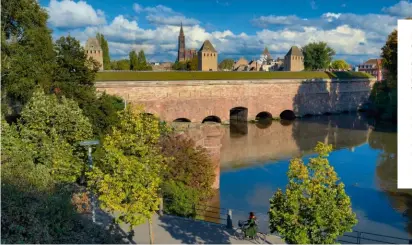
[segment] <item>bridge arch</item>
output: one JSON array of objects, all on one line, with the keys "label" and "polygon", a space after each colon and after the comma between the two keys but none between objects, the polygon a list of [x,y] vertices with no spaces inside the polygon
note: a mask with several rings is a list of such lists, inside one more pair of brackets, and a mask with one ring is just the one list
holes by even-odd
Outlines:
[{"label": "bridge arch", "polygon": [[258,113],[255,118],[257,119],[255,120],[264,120],[271,119],[273,118],[272,114],[266,111],[261,111],[263,112]]},{"label": "bridge arch", "polygon": [[295,113],[291,110],[285,110],[280,114],[280,118],[284,120],[294,120],[296,117]]},{"label": "bridge arch", "polygon": [[208,116],[203,119],[202,123],[208,122],[221,123],[221,119],[219,117],[212,115],[210,116]]},{"label": "bridge arch", "polygon": [[248,118],[248,108],[244,107],[235,107],[231,109],[230,110],[230,121],[241,121],[246,122]]},{"label": "bridge arch", "polygon": [[173,121],[174,122],[190,122],[192,121],[186,118],[178,118]]}]

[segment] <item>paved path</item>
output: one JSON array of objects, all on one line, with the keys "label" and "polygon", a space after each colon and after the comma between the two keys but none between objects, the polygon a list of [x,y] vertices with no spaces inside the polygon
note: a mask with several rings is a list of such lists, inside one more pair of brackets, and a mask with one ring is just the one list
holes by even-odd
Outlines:
[{"label": "paved path", "polygon": [[[228,230],[225,226],[212,223],[172,216],[165,215],[160,217],[156,214],[152,220],[154,235],[154,242],[157,244],[191,244],[195,243],[200,244],[245,244],[256,243],[255,241],[237,240],[233,231]],[[148,244],[150,243],[149,232],[149,227],[147,223],[134,228],[134,233],[133,242],[139,244],[143,243]],[[267,235],[265,244],[285,244],[279,237],[272,235]],[[121,230],[128,231],[128,226],[126,225],[120,225]]]}]

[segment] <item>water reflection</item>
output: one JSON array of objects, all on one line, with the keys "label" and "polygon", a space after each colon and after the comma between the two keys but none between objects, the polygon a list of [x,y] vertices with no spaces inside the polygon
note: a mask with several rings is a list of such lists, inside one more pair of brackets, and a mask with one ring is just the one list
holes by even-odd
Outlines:
[{"label": "water reflection", "polygon": [[277,188],[284,188],[287,182],[286,172],[288,168],[289,158],[302,155],[305,160],[313,153],[313,149],[318,141],[332,144],[335,150],[330,156],[329,160],[346,186],[346,190],[352,201],[353,208],[357,215],[360,223],[354,229],[370,232],[403,237],[412,232],[412,190],[398,190],[396,184],[397,178],[396,131],[386,130],[390,127],[372,129],[369,122],[361,115],[355,114],[334,115],[301,119],[289,123],[274,121],[265,126],[254,124],[231,125],[224,134],[222,140],[221,158],[220,203],[222,207],[262,213],[263,217],[268,209],[270,197]]}]

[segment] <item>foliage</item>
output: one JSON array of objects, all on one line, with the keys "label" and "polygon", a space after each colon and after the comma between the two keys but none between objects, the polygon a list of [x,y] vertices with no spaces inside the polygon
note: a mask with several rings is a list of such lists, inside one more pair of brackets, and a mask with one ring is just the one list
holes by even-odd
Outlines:
[{"label": "foliage", "polygon": [[222,70],[226,69],[228,70],[232,70],[235,62],[233,59],[224,59],[224,60],[220,62],[219,67]]},{"label": "foliage", "polygon": [[168,180],[164,182],[162,186],[162,190],[164,201],[164,208],[166,213],[171,214],[177,215],[185,217],[192,217],[192,218],[196,216],[196,211],[192,205],[199,203],[199,192],[193,188],[187,186],[179,181]]},{"label": "foliage", "polygon": [[383,68],[387,70],[386,74],[388,82],[388,86],[391,88],[396,88],[397,86],[397,61],[398,55],[397,50],[398,40],[397,30],[394,30],[388,37],[386,42],[384,46],[381,48],[382,52],[381,56],[383,60]]},{"label": "foliage", "polygon": [[193,55],[195,56],[187,62],[187,69],[191,71],[197,71],[198,69],[198,57],[197,55]]},{"label": "foliage", "polygon": [[[2,155],[3,163],[7,163],[14,168],[18,168],[23,164],[27,164],[44,165],[52,176],[58,181],[73,182],[79,178],[84,165],[84,149],[79,148],[78,144],[81,140],[90,139],[92,131],[90,123],[76,103],[63,97],[60,103],[55,95],[46,95],[41,91],[36,91],[21,113],[21,117],[18,124],[10,126],[4,122],[4,136],[2,144]],[[35,167],[32,171],[37,171]]]},{"label": "foliage", "polygon": [[130,63],[128,59],[121,59],[123,60],[113,61],[111,63],[111,69],[114,70],[130,70]]},{"label": "foliage", "polygon": [[152,67],[148,64],[147,63],[145,55],[143,50],[140,50],[138,55],[137,62],[137,70],[143,71],[148,70],[152,70]]},{"label": "foliage", "polygon": [[332,69],[336,69],[347,70],[351,67],[350,66],[345,60],[339,59],[341,60],[334,60],[331,65]]},{"label": "foliage", "polygon": [[369,98],[373,104],[375,108],[376,112],[374,116],[378,119],[389,120],[396,122],[397,120],[397,89],[392,87],[394,83],[391,83],[387,80],[383,80],[385,81],[378,82],[374,84]]},{"label": "foliage", "polygon": [[211,196],[213,191],[212,186],[215,179],[215,167],[206,149],[202,147],[196,147],[193,140],[170,135],[161,138],[160,143],[163,155],[172,158],[167,162],[168,170],[164,172],[164,180],[172,180],[177,182],[181,182],[186,186],[195,189],[200,200],[205,200]]},{"label": "foliage", "polygon": [[40,7],[38,1],[32,0],[11,0],[2,2],[1,7],[1,70],[2,92],[2,104],[3,112],[7,112],[6,106],[10,104],[12,113],[19,113],[21,109],[30,98],[35,86],[39,84],[46,89],[50,85],[54,54],[51,33],[47,26],[47,20],[48,16],[46,10]]},{"label": "foliage", "polygon": [[325,69],[329,68],[330,63],[331,65],[332,58],[335,54],[335,52],[332,48],[328,46],[326,42],[312,42],[303,47],[302,49],[304,57],[304,62],[305,70],[310,70]]},{"label": "foliage", "polygon": [[97,40],[98,40],[103,52],[103,66],[104,70],[110,70],[111,68],[110,57],[108,43],[103,34],[99,33],[97,33],[96,36]]},{"label": "foliage", "polygon": [[356,214],[352,211],[350,198],[345,193],[343,182],[338,183],[339,179],[333,167],[329,165],[327,157],[333,147],[319,142],[315,149],[319,156],[310,159],[306,166],[301,159],[295,159],[291,160],[288,173],[289,182],[284,193],[279,188],[270,200],[269,218],[270,228],[271,232],[278,232],[287,243],[292,244],[334,244],[337,238],[347,232],[357,223]]},{"label": "foliage", "polygon": [[291,72],[181,72],[177,71],[171,72],[158,72],[102,72],[97,74],[96,81],[140,81],[154,81],[189,80],[237,80],[260,79],[299,79],[328,78],[343,78],[347,79],[362,78],[372,78],[370,74],[363,72],[354,72],[350,71],[344,72],[329,72],[313,71]]},{"label": "foliage", "polygon": [[185,70],[185,71],[190,69],[190,67],[188,67],[188,62],[181,62],[177,61],[172,65],[172,69],[175,70]]},{"label": "foliage", "polygon": [[[115,234],[91,222],[77,213],[70,201],[72,191],[70,187],[66,188],[55,186],[51,180],[47,180],[47,171],[41,164],[39,168],[32,164],[27,170],[26,165],[22,166],[18,169],[11,170],[9,165],[5,163],[2,167],[1,218],[1,224],[2,243],[6,243],[10,244],[17,243],[35,244],[39,243],[50,244],[106,243],[110,244],[117,243],[125,243],[120,234]],[[43,182],[48,184],[48,190],[40,190],[35,187],[37,182]],[[35,168],[39,171],[31,171]],[[41,170],[45,170],[44,174]]]},{"label": "foliage", "polygon": [[150,219],[154,211],[158,210],[159,200],[159,189],[161,182],[161,173],[165,167],[164,163],[165,159],[160,153],[158,142],[161,133],[159,121],[152,117],[146,117],[141,109],[128,106],[126,110],[119,112],[120,123],[112,128],[111,132],[104,137],[100,151],[99,156],[96,160],[95,166],[89,176],[91,180],[94,184],[90,185],[99,196],[100,204],[103,209],[116,214],[116,221],[128,223],[131,228],[136,225],[143,223],[146,219]]},{"label": "foliage", "polygon": [[138,68],[138,58],[136,52],[134,50],[129,53],[130,66],[130,70],[137,70]]}]

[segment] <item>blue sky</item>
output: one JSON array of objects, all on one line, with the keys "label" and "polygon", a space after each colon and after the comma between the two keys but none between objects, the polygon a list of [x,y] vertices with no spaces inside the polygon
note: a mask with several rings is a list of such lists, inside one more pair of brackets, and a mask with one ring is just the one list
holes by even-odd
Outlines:
[{"label": "blue sky", "polygon": [[88,37],[95,36],[96,32],[102,32],[108,40],[112,59],[126,58],[131,50],[144,50],[149,61],[174,61],[177,54],[177,38],[180,22],[183,22],[186,39],[186,47],[199,49],[205,39],[210,40],[219,53],[219,60],[226,58],[237,59],[243,57],[250,59],[259,57],[266,45],[273,57],[283,57],[292,45],[302,46],[312,41],[325,41],[336,50],[336,58],[343,58],[355,65],[370,58],[377,58],[388,34],[396,28],[397,20],[412,15],[412,1],[383,0],[267,0],[254,2],[249,0],[135,0],[89,0],[83,1],[61,0],[40,0],[40,4],[47,9],[50,15],[49,24],[55,38],[69,34],[77,38],[84,44]]}]

